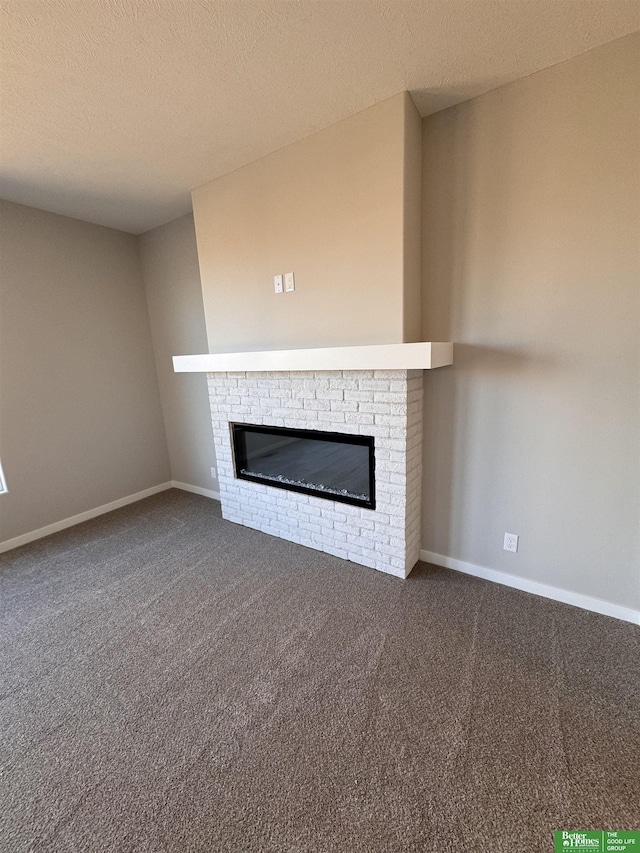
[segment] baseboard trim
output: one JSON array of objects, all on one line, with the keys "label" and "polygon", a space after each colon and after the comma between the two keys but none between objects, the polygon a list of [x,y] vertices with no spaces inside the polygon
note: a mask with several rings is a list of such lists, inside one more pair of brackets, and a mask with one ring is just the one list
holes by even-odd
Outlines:
[{"label": "baseboard trim", "polygon": [[216,491],[173,480],[171,483],[172,487],[220,501],[220,493]]},{"label": "baseboard trim", "polygon": [[567,604],[634,624],[640,626],[640,611],[624,607],[598,599],[565,590],[506,573],[463,561],[425,550],[420,550],[420,559],[425,562],[430,563],[543,597]]},{"label": "baseboard trim", "polygon": [[11,539],[0,542],[0,553],[3,553],[96,517],[171,488],[173,485],[172,480],[149,488],[134,494],[118,499],[109,503],[84,512]]}]

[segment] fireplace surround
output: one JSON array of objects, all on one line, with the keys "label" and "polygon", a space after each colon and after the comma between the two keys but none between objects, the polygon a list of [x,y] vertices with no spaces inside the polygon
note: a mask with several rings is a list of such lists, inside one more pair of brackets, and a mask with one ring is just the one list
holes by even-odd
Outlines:
[{"label": "fireplace surround", "polygon": [[[419,558],[421,514],[423,370],[452,363],[452,344],[412,344],[261,353],[236,353],[173,357],[176,371],[207,371],[213,433],[218,465],[222,515],[226,519],[405,579]],[[347,505],[328,496],[294,492],[236,476],[232,439],[232,425],[240,423],[373,439],[375,480],[375,507]],[[290,369],[276,369],[290,364]]]},{"label": "fireplace surround", "polygon": [[[397,370],[335,371],[295,372],[230,372],[209,374],[208,380],[223,518],[405,578],[419,558],[422,416],[422,372]],[[375,509],[346,504],[324,497],[286,492],[267,484],[238,479],[234,470],[230,425],[240,420],[259,425],[372,437],[375,441],[376,496]]]}]

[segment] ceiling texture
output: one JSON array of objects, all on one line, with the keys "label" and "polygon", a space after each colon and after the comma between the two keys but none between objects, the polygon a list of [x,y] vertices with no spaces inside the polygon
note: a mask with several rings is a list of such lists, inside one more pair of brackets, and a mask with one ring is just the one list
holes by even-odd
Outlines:
[{"label": "ceiling texture", "polygon": [[409,91],[423,117],[640,29],[640,4],[635,0],[0,0],[0,197],[133,233],[143,232],[190,211],[190,190],[404,90]]}]

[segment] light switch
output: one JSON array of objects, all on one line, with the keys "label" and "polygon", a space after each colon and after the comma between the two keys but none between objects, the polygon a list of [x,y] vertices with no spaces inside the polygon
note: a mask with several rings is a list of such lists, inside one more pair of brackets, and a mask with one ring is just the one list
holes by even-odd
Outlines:
[{"label": "light switch", "polygon": [[285,288],[287,292],[291,292],[295,290],[295,286],[294,273],[290,272],[285,274],[284,278],[285,284]]}]

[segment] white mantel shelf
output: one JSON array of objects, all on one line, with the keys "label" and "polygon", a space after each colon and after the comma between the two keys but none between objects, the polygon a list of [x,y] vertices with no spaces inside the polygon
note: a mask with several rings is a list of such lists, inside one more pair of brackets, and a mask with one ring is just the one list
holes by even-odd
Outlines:
[{"label": "white mantel shelf", "polygon": [[173,356],[174,372],[254,372],[287,371],[418,369],[433,369],[453,364],[453,344],[449,342],[421,342],[415,343],[324,348],[242,352]]}]

